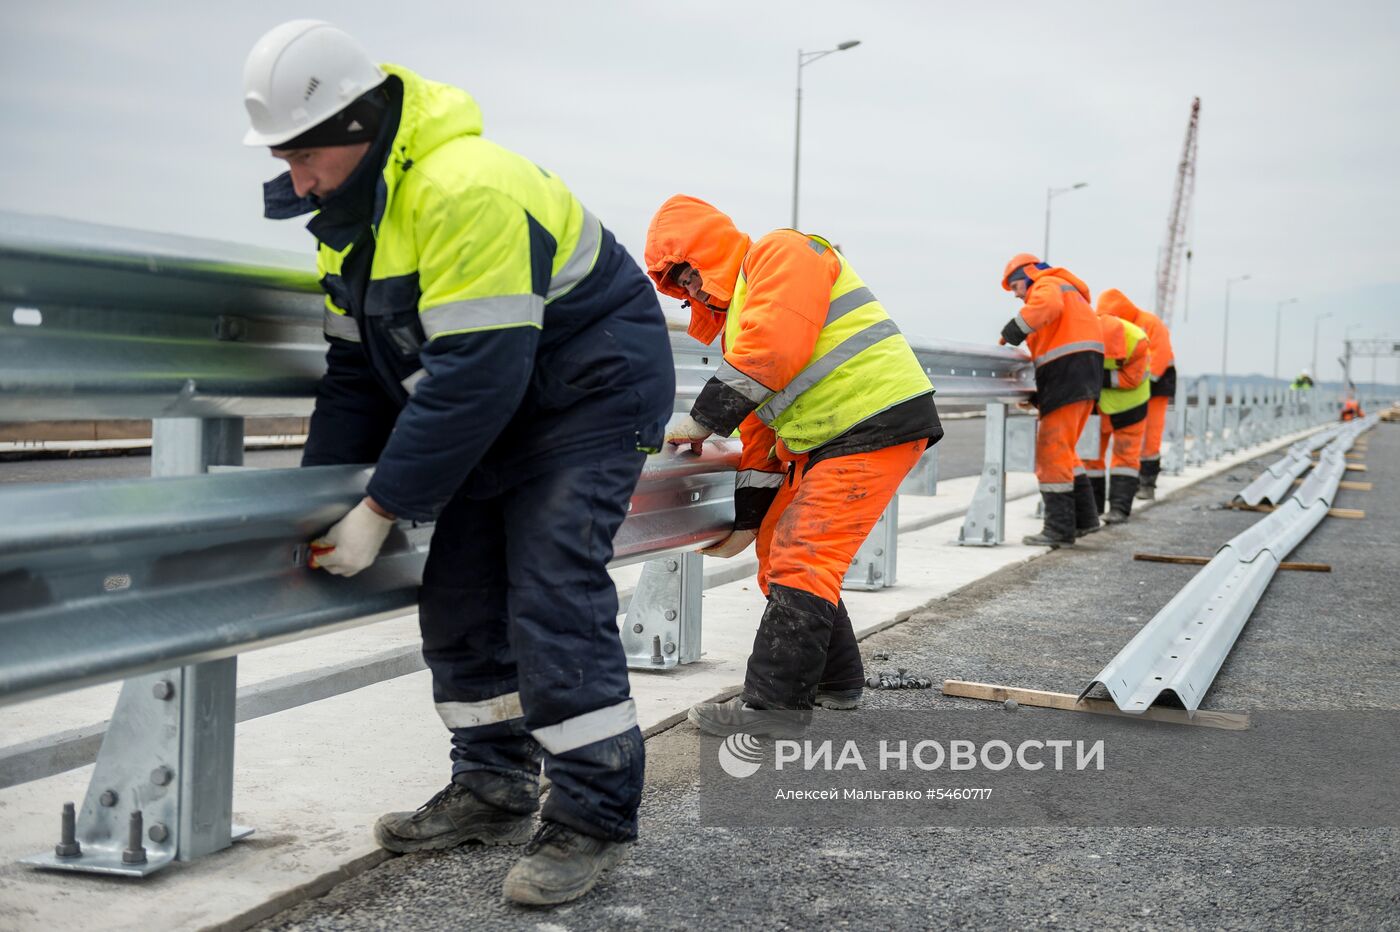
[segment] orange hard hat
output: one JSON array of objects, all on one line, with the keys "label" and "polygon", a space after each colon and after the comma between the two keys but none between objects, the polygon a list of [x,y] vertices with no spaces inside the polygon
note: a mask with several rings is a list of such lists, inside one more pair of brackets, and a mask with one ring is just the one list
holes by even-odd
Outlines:
[{"label": "orange hard hat", "polygon": [[1002,286],[1004,290],[1011,291],[1011,286],[1009,280],[1013,273],[1027,265],[1036,265],[1041,262],[1035,255],[1027,253],[1021,253],[1016,255],[1007,263],[1003,273]]}]

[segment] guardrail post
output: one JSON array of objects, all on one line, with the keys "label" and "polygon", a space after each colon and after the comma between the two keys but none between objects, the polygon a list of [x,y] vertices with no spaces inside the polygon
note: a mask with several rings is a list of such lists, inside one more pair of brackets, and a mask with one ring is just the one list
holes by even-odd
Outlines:
[{"label": "guardrail post", "polygon": [[906,476],[898,490],[898,494],[932,496],[936,494],[938,474],[939,452],[938,444],[926,450],[914,467]]},{"label": "guardrail post", "polygon": [[857,552],[843,579],[842,588],[859,591],[873,591],[893,586],[896,582],[898,534],[898,511],[899,495],[897,492]]},{"label": "guardrail post", "polygon": [[1163,455],[1163,470],[1170,475],[1181,475],[1186,462],[1185,444],[1187,429],[1187,398],[1185,378],[1177,377],[1175,395],[1172,400],[1166,427],[1167,441]]},{"label": "guardrail post", "polygon": [[1206,377],[1196,379],[1196,388],[1197,402],[1194,409],[1193,430],[1193,444],[1186,461],[1188,466],[1198,466],[1204,464],[1209,457],[1208,442],[1209,420],[1209,386]]},{"label": "guardrail post", "polygon": [[[175,860],[189,861],[224,848],[253,831],[232,824],[236,682],[236,657],[158,672],[125,681],[101,746],[82,809],[78,812],[75,836],[81,853],[67,857],[44,853],[25,862],[50,869],[145,877]],[[211,465],[242,465],[244,429],[242,418],[153,420],[152,476],[204,474]],[[128,838],[129,826],[139,826],[142,834]],[[144,840],[139,848],[130,844],[136,837]]]},{"label": "guardrail post", "polygon": [[638,669],[666,669],[700,660],[703,580],[703,556],[698,553],[684,553],[646,562],[629,604],[621,634],[628,667]]},{"label": "guardrail post", "polygon": [[1222,436],[1224,440],[1224,453],[1233,453],[1242,448],[1240,433],[1242,420],[1241,399],[1240,393],[1243,387],[1242,383],[1237,383],[1233,395],[1229,394],[1228,384],[1225,389],[1225,402],[1223,410],[1223,425]]},{"label": "guardrail post", "polygon": [[1007,404],[995,402],[986,405],[984,464],[980,479],[957,540],[958,544],[972,546],[995,546],[1004,542]]}]

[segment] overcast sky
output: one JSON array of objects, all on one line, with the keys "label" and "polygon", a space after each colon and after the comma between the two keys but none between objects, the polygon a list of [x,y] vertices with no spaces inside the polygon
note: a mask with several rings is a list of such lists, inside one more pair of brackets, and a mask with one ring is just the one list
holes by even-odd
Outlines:
[{"label": "overcast sky", "polygon": [[[1188,310],[1175,308],[1178,365],[1187,372],[1219,371],[1226,278],[1251,273],[1232,293],[1229,372],[1271,374],[1276,303],[1285,298],[1281,372],[1289,377],[1311,359],[1314,316],[1322,313],[1321,375],[1336,379],[1342,337],[1400,336],[1400,180],[1400,2],[925,3],[909,2],[509,3],[453,2],[54,2],[7,5],[0,15],[0,118],[6,144],[0,208],[299,250],[311,256],[312,240],[299,223],[261,220],[260,183],[279,169],[264,151],[242,147],[241,64],[257,36],[288,17],[325,17],[358,37],[373,55],[470,90],[484,111],[486,135],[557,172],[639,259],[649,217],[666,196],[683,191],[712,201],[753,235],[790,223],[796,54],[856,38],[863,44],[804,69],[801,227],[835,240],[907,333],[991,343],[1016,305],[998,286],[1003,264],[1016,251],[1041,251],[1046,187],[1089,183],[1055,201],[1050,255],[1098,291],[1116,286],[1143,306],[1152,306],[1156,265],[1192,96],[1203,98]],[[1397,379],[1396,362],[1379,368],[1383,382]]]}]

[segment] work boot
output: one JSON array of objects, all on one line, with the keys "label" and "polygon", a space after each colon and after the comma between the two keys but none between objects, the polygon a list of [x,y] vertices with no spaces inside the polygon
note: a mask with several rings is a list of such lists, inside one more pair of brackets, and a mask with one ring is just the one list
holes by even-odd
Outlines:
[{"label": "work boot", "polygon": [[604,872],[626,858],[631,842],[615,842],[588,836],[560,823],[545,821],[526,848],[523,857],[510,869],[504,881],[503,892],[507,899],[518,904],[533,906],[556,905],[574,900],[588,893],[596,884]]},{"label": "work boot", "polygon": [[1031,546],[1048,546],[1054,549],[1074,546],[1075,538],[1075,496],[1072,492],[1051,492],[1043,493],[1045,508],[1044,526],[1040,533],[1023,537],[1023,544]]},{"label": "work boot", "polygon": [[533,813],[514,813],[494,806],[480,799],[466,787],[453,782],[415,811],[394,812],[382,816],[374,826],[375,839],[382,848],[399,853],[446,849],[470,842],[492,845],[522,845],[529,841],[533,825]]},{"label": "work boot", "polygon": [[1102,515],[1106,504],[1106,480],[1104,475],[1087,477],[1092,491],[1096,509],[1096,515]]},{"label": "work boot", "polygon": [[1155,488],[1160,469],[1160,459],[1143,460],[1141,464],[1139,488],[1135,496],[1141,500],[1155,501]]},{"label": "work boot", "polygon": [[1101,529],[1099,514],[1090,478],[1086,475],[1075,475],[1074,488],[1076,527],[1074,536],[1078,538],[1096,532]]},{"label": "work boot", "polygon": [[718,737],[726,737],[736,733],[779,738],[799,738],[810,722],[811,710],[766,710],[756,708],[744,702],[740,695],[724,702],[695,704],[687,713],[688,720],[706,734]]},{"label": "work boot", "polygon": [[1112,482],[1109,491],[1109,513],[1104,517],[1104,522],[1111,525],[1125,522],[1130,518],[1134,496],[1139,486],[1139,480],[1137,476],[1131,475],[1117,475],[1112,477]]},{"label": "work boot", "polygon": [[852,689],[834,690],[824,690],[819,688],[814,699],[815,706],[830,710],[853,710],[858,707],[863,694],[863,687],[858,687]]}]

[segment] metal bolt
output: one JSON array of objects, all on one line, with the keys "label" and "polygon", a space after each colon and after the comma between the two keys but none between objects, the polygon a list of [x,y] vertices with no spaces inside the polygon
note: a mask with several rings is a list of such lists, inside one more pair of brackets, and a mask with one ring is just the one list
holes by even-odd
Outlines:
[{"label": "metal bolt", "polygon": [[162,765],[152,770],[150,775],[150,779],[152,783],[158,786],[165,786],[169,784],[173,778],[173,771],[167,766]]},{"label": "metal bolt", "polygon": [[141,810],[134,810],[130,817],[128,832],[128,844],[122,855],[123,864],[144,864],[147,860],[146,851],[142,843],[143,827],[143,816]]},{"label": "metal bolt", "polygon": [[645,627],[640,623],[633,624],[633,631],[638,634],[642,633]]},{"label": "metal bolt", "polygon": [[104,807],[114,807],[118,801],[118,796],[115,791],[109,789],[103,791],[99,798],[99,803]]},{"label": "metal bolt", "polygon": [[76,839],[75,830],[76,816],[74,803],[69,802],[64,804],[61,819],[61,836],[59,844],[55,848],[55,856],[62,858],[67,858],[81,856],[82,852],[79,844]]},{"label": "metal bolt", "polygon": [[677,648],[675,643],[667,641],[664,646],[664,650],[667,655],[674,654]]},{"label": "metal bolt", "polygon": [[676,619],[677,615],[676,611],[668,609],[664,612],[664,616],[666,620],[670,621],[674,621]]},{"label": "metal bolt", "polygon": [[666,569],[671,572],[677,571],[679,565],[676,560],[668,559],[665,563]]},{"label": "metal bolt", "polygon": [[884,552],[883,548],[876,548],[874,552],[876,556],[883,556]]},{"label": "metal bolt", "polygon": [[653,664],[664,665],[664,658],[662,654],[661,641],[660,635],[653,638],[652,654],[651,661]]},{"label": "metal bolt", "polygon": [[153,842],[158,843],[163,843],[169,838],[169,832],[167,826],[162,823],[154,823],[147,832],[148,838]]},{"label": "metal bolt", "polygon": [[171,699],[174,694],[174,686],[169,680],[162,680],[153,684],[152,691],[154,698],[164,701]]}]

